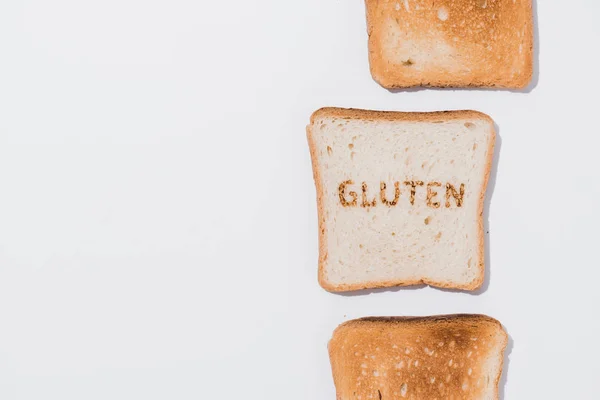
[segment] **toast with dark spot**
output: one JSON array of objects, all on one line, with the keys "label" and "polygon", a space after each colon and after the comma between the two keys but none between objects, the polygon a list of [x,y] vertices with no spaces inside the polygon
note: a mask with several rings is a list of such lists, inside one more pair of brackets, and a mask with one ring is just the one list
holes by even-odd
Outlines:
[{"label": "toast with dark spot", "polygon": [[533,21],[532,0],[365,0],[367,17],[369,57],[371,72],[374,79],[386,88],[401,88],[417,86],[522,88],[527,86],[531,80],[533,71]]}]

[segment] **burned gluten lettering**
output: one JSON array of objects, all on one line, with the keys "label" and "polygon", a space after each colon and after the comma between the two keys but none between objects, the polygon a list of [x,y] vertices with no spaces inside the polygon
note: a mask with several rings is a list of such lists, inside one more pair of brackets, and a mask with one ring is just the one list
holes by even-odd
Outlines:
[{"label": "burned gluten lettering", "polygon": [[447,209],[451,207],[450,199],[452,196],[455,200],[457,207],[462,207],[463,200],[465,191],[465,185],[461,183],[460,188],[458,193],[454,186],[447,182],[446,187],[446,200],[445,205]]},{"label": "burned gluten lettering", "polygon": [[410,205],[414,205],[415,198],[416,192],[416,187],[419,186],[423,186],[425,182],[421,181],[404,181],[405,185],[407,185],[411,186],[410,195]]},{"label": "burned gluten lettering", "polygon": [[395,206],[398,202],[400,195],[400,189],[399,187],[400,183],[395,181],[394,186],[394,200],[390,201],[386,199],[386,190],[387,186],[385,182],[381,182],[380,185],[380,196],[382,203],[388,206]]},{"label": "burned gluten lettering", "polygon": [[353,207],[357,205],[357,196],[356,192],[352,191],[348,192],[348,193],[352,199],[349,203],[346,198],[346,187],[347,185],[351,185],[354,183],[352,180],[349,180],[342,182],[339,186],[338,190],[338,194],[341,205],[345,207]]},{"label": "burned gluten lettering", "polygon": [[437,208],[441,207],[439,202],[434,200],[435,198],[438,194],[439,193],[432,188],[435,187],[440,187],[442,183],[436,182],[429,182],[427,185],[427,205],[433,208]]},{"label": "burned gluten lettering", "polygon": [[[402,181],[393,181],[394,191],[393,200],[389,197],[388,183],[380,180],[380,185],[379,196],[380,202],[378,202],[376,192],[373,191],[369,192],[369,187],[367,182],[361,182],[361,192],[360,207],[365,208],[375,207],[380,204],[391,208],[397,206],[403,201],[413,206],[417,203],[417,191],[419,187],[425,186],[426,194],[424,205],[431,208],[436,209],[442,208],[440,188],[444,187],[443,182],[433,181],[426,183],[419,180],[408,180],[403,183],[410,187],[408,199],[401,201],[401,193],[400,186]],[[358,194],[356,190],[352,190],[351,186],[356,183],[352,180],[347,180],[339,184],[338,191],[338,196],[340,203],[343,207],[356,207],[359,205]],[[445,208],[452,208],[454,203],[457,208],[463,207],[465,192],[465,184],[461,183],[458,189],[452,183],[445,183]]]},{"label": "burned gluten lettering", "polygon": [[370,207],[375,207],[376,205],[376,198],[373,198],[373,200],[369,202],[368,198],[367,197],[367,192],[368,188],[366,183],[364,181],[362,184],[362,201],[361,205],[363,208]]}]

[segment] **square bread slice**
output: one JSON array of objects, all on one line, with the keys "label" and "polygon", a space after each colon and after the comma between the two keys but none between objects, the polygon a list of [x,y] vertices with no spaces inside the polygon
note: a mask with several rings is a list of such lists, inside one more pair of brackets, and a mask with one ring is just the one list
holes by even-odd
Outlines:
[{"label": "square bread slice", "polygon": [[480,87],[525,88],[531,80],[533,71],[533,21],[532,0],[365,0],[367,17],[369,57],[371,72],[374,79],[383,86],[390,89],[418,86],[451,87]]},{"label": "square bread slice", "polygon": [[497,320],[483,315],[449,315],[428,317],[365,318],[344,323],[335,330],[328,346],[334,382],[338,400],[372,399],[376,400],[393,399],[471,399],[495,400],[499,398],[499,383],[503,369],[504,353],[508,340],[506,332]]},{"label": "square bread slice", "polygon": [[384,112],[331,108],[325,108],[314,112],[307,130],[317,194],[319,221],[319,283],[327,290],[336,292],[371,288],[422,284],[457,289],[476,290],[484,281],[484,243],[483,220],[484,197],[492,161],[495,136],[494,122],[487,115],[474,111],[458,111],[423,113]]}]

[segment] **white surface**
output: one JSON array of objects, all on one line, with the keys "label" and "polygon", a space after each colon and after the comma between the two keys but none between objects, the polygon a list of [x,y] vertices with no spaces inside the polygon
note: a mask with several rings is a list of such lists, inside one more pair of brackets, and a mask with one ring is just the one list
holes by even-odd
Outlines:
[{"label": "white surface", "polygon": [[[540,35],[539,82],[530,93],[428,90],[393,94],[379,87],[368,75],[364,8],[361,1],[314,0],[210,1],[174,0],[37,1],[7,0],[0,3],[0,399],[335,399],[325,345],[334,327],[347,319],[368,315],[419,315],[462,312],[486,313],[502,321],[513,339],[504,399],[600,399],[600,353],[598,229],[600,222],[598,148],[598,53],[600,4],[595,0],[539,1],[537,18]],[[304,127],[312,110],[325,105],[398,110],[477,109],[490,114],[500,127],[499,160],[489,215],[491,278],[486,291],[477,296],[429,289],[389,291],[353,297],[328,294],[317,285],[317,224],[315,194]]]}]

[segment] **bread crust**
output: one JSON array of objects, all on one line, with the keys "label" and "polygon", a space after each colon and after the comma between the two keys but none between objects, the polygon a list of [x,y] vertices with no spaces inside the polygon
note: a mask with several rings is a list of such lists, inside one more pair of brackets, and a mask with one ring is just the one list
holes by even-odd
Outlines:
[{"label": "bread crust", "polygon": [[[530,83],[533,75],[533,56],[534,36],[532,0],[521,0],[517,2],[498,0],[440,0],[433,2],[426,0],[397,0],[393,1],[365,0],[368,34],[369,59],[371,75],[381,86],[390,89],[414,87],[476,87],[522,89]],[[444,11],[444,20],[438,13]],[[419,51],[430,53],[423,56]]]},{"label": "bread crust", "polygon": [[[478,314],[453,314],[418,317],[367,317],[344,322],[335,329],[328,344],[328,349],[334,382],[337,393],[337,399],[342,399],[341,394],[348,389],[348,381],[342,379],[348,377],[348,371],[356,372],[355,363],[360,361],[347,360],[343,355],[344,346],[351,346],[352,352],[367,348],[372,349],[374,343],[378,340],[392,342],[392,329],[401,329],[405,337],[415,337],[415,341],[425,347],[430,346],[443,353],[446,349],[438,346],[437,339],[443,333],[460,331],[476,337],[480,336],[493,337],[498,340],[494,348],[499,353],[497,373],[494,377],[495,399],[499,399],[499,385],[504,365],[504,355],[508,342],[508,336],[505,329],[499,321],[486,315]],[[417,374],[427,374],[433,369],[439,368],[444,361],[436,360],[425,370],[421,369]],[[377,355],[389,360],[398,359],[392,355],[392,351],[378,348],[382,352]],[[361,388],[355,388],[355,390],[365,390],[364,385],[368,384],[369,378],[365,375]],[[484,363],[480,359],[476,364],[480,365]],[[452,353],[459,358],[462,354]]]},{"label": "bread crust", "polygon": [[318,278],[319,285],[329,291],[335,291],[335,285],[331,285],[326,279],[324,267],[328,255],[326,245],[325,217],[323,199],[323,188],[318,159],[316,151],[316,146],[311,127],[312,127],[315,116],[314,112],[311,121],[311,125],[308,125],[306,129],[309,148],[311,156],[314,182],[316,187],[317,199],[319,239],[318,240],[319,245]]},{"label": "bread crust", "polygon": [[[482,286],[485,276],[485,243],[483,215],[485,202],[485,196],[493,159],[496,134],[492,118],[481,112],[470,110],[423,112],[380,111],[329,107],[325,107],[315,111],[311,116],[310,123],[307,127],[307,136],[311,157],[317,196],[319,243],[318,281],[321,287],[330,292],[347,292],[360,290],[404,286],[412,286],[424,284],[435,287],[471,291],[477,290]],[[450,282],[430,280],[426,278],[415,280],[396,280],[374,281],[352,284],[334,284],[328,281],[325,268],[328,256],[326,230],[326,217],[323,196],[323,188],[320,169],[315,141],[312,130],[316,120],[325,117],[333,117],[341,119],[355,119],[371,121],[379,120],[390,121],[414,121],[421,122],[448,121],[462,119],[477,119],[487,121],[491,128],[491,137],[485,169],[483,184],[480,190],[478,209],[478,216],[479,260],[478,265],[479,273],[473,281],[463,285]]]}]

